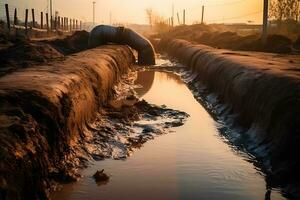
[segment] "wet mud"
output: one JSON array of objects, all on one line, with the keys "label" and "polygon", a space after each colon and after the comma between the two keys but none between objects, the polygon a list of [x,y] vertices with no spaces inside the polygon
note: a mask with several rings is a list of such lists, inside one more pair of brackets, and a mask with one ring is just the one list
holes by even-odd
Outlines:
[{"label": "wet mud", "polygon": [[114,45],[110,46],[104,46],[69,56],[66,59],[18,70],[5,75],[0,78],[0,150],[1,161],[0,166],[0,185],[1,199],[47,199],[52,187],[56,187],[53,181],[67,182],[76,180],[79,175],[76,170],[76,166],[79,166],[87,160],[82,156],[78,156],[77,148],[87,139],[83,133],[87,130],[90,122],[94,119],[99,109],[107,104],[115,95],[113,91],[114,86],[131,67],[134,61],[131,50],[124,46]]}]

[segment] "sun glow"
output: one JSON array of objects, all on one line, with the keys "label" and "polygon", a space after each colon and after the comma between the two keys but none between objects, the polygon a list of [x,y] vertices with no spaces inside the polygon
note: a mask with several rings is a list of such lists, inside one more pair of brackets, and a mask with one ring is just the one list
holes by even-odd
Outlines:
[{"label": "sun glow", "polygon": [[[209,23],[261,23],[262,15],[262,0],[201,0],[203,1],[195,0],[142,0],[96,0],[96,22],[101,23],[128,23],[147,24],[148,22],[144,9],[151,8],[160,15],[167,18],[172,16],[172,8],[174,4],[174,16],[177,21],[177,11],[181,18],[184,9],[186,9],[186,23],[191,24],[200,21],[201,15],[202,5],[205,6],[204,22]],[[88,22],[92,22],[92,0],[72,0],[68,1],[62,0],[53,0],[54,10],[65,16],[80,18],[82,20]],[[49,8],[47,0],[30,0],[26,1],[16,0],[4,0],[3,3],[8,3],[21,9],[26,8],[34,8],[38,10],[46,12]]]}]

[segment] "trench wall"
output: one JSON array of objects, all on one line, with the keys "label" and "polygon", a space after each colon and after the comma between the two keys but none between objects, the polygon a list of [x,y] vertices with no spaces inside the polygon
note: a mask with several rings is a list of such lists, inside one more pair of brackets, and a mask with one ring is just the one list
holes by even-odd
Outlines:
[{"label": "trench wall", "polygon": [[208,87],[210,91],[218,95],[222,103],[229,105],[232,113],[234,113],[238,122],[250,130],[255,127],[256,133],[252,137],[259,138],[260,145],[266,145],[270,153],[272,171],[278,179],[282,180],[299,178],[299,172],[294,173],[299,166],[299,158],[295,156],[295,152],[300,152],[300,133],[299,129],[300,123],[300,80],[299,71],[300,67],[279,59],[271,59],[271,55],[257,56],[252,56],[251,53],[215,49],[204,45],[196,45],[184,40],[163,38],[157,45],[158,51],[166,53],[171,57],[175,58],[196,76],[196,80]]},{"label": "trench wall", "polygon": [[113,95],[112,87],[130,67],[134,61],[131,50],[125,46],[112,45],[101,47],[72,55],[63,60],[36,67],[20,70],[0,78],[0,153],[1,158],[0,169],[0,199],[48,199],[44,189],[50,187],[48,180],[64,174],[64,170],[68,168],[67,163],[63,162],[67,155],[72,155],[72,150],[86,137],[83,133],[87,126],[101,106],[105,105],[107,101]]}]

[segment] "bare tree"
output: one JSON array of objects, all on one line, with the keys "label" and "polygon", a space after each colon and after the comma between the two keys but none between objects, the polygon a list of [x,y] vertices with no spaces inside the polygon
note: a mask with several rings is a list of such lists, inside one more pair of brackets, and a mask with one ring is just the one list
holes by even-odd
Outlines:
[{"label": "bare tree", "polygon": [[271,0],[270,5],[270,17],[281,22],[284,20],[294,20],[298,22],[299,21],[300,11],[300,0]]},{"label": "bare tree", "polygon": [[148,8],[146,9],[146,13],[149,23],[149,24],[152,28],[153,25],[154,19],[155,18],[154,15],[155,15],[153,9],[152,8]]}]

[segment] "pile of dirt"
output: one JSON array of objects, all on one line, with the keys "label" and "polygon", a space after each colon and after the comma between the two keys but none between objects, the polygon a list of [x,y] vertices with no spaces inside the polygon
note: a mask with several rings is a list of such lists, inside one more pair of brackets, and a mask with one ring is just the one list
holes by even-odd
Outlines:
[{"label": "pile of dirt", "polygon": [[295,42],[294,45],[294,47],[295,49],[300,50],[300,34],[298,38]]},{"label": "pile of dirt", "polygon": [[299,39],[294,42],[286,36],[274,34],[269,35],[265,44],[262,41],[260,34],[240,35],[238,33],[229,31],[219,31],[216,27],[212,26],[204,25],[194,25],[190,26],[182,26],[172,29],[168,32],[154,36],[156,37],[165,38],[182,39],[218,48],[235,50],[250,51],[256,51],[274,53],[293,53],[299,46]]},{"label": "pile of dirt", "polygon": [[[280,55],[281,59],[275,59],[273,54],[268,54],[248,52],[237,52],[226,50],[220,50],[203,45],[194,45],[193,43],[183,40],[177,40],[168,39],[160,41],[159,49],[176,59],[185,66],[189,74],[187,78],[190,87],[192,87],[196,95],[201,93],[208,103],[209,107],[215,109],[214,113],[223,114],[222,120],[233,126],[238,125],[239,128],[245,127],[240,136],[247,139],[247,143],[243,143],[243,148],[252,154],[265,165],[267,171],[265,172],[272,181],[272,186],[281,188],[284,192],[296,197],[295,199],[299,199],[300,195],[299,183],[300,177],[299,169],[300,163],[299,157],[295,156],[295,152],[300,152],[299,143],[300,139],[299,124],[300,102],[300,87],[299,62],[287,62],[286,56]],[[268,44],[277,39],[281,43],[285,44],[290,41],[280,37],[268,38]]]},{"label": "pile of dirt", "polygon": [[31,41],[26,38],[21,36],[10,38],[4,33],[0,33],[0,64],[1,62],[0,71],[0,77],[6,74],[11,73],[17,70],[30,67],[36,65],[40,65],[59,60],[63,60],[64,56],[79,52],[88,49],[88,45],[89,33],[85,31],[78,31],[72,35],[65,38],[53,40],[37,41]]},{"label": "pile of dirt", "polygon": [[27,68],[34,65],[40,65],[51,61],[63,59],[64,55],[59,52],[48,44],[40,42],[32,42],[24,40],[15,41],[15,44],[9,47],[0,50],[0,61],[1,65],[0,70],[0,77],[6,74],[14,71],[18,69]]},{"label": "pile of dirt", "polygon": [[65,55],[74,53],[82,51],[88,49],[88,47],[89,33],[85,31],[78,31],[74,33],[74,34],[63,39],[58,39],[51,41],[46,41],[50,44],[60,52],[64,54]]}]

